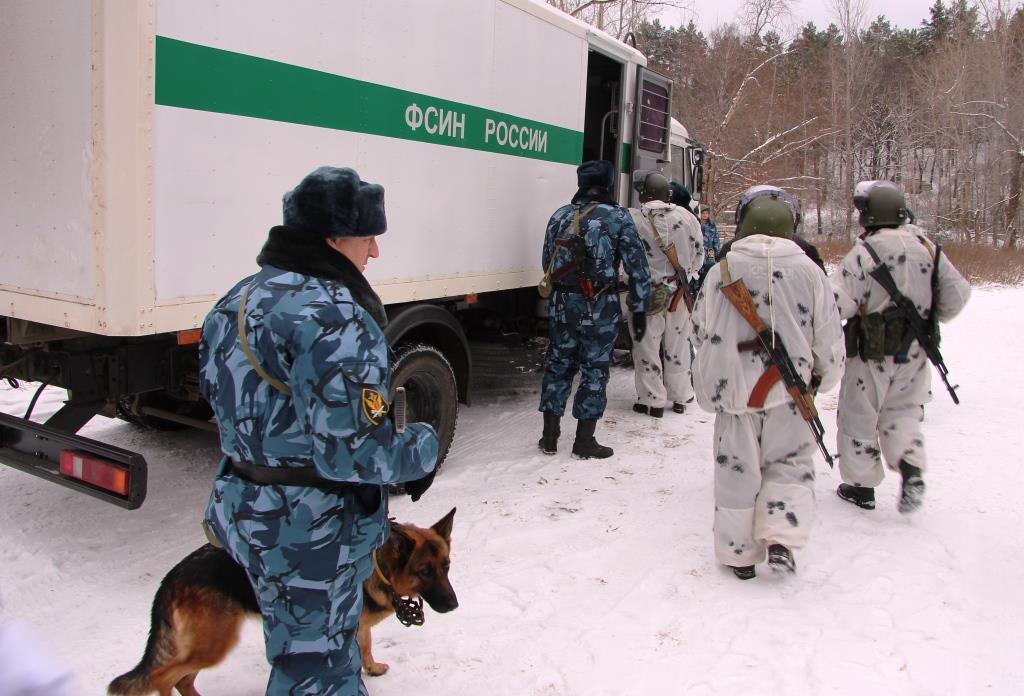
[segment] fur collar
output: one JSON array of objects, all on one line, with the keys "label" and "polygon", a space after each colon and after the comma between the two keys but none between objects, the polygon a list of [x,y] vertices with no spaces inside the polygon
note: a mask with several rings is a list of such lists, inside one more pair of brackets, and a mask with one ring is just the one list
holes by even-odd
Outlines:
[{"label": "fur collar", "polygon": [[370,314],[382,329],[387,323],[387,318],[382,302],[363,275],[348,258],[327,245],[324,237],[320,234],[312,233],[300,228],[287,226],[274,226],[269,232],[267,240],[256,260],[261,267],[267,265],[313,277],[337,282],[345,286],[350,292],[354,301]]},{"label": "fur collar", "polygon": [[609,205],[616,206],[617,202],[612,198],[609,190],[605,188],[596,186],[580,187],[577,192],[573,197],[571,202],[574,204],[596,202]]}]

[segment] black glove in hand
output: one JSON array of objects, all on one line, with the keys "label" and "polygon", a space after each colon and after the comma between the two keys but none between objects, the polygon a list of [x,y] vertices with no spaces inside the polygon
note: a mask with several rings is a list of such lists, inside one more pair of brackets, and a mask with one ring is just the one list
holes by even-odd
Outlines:
[{"label": "black glove in hand", "polygon": [[632,316],[633,322],[633,337],[635,342],[640,342],[646,333],[647,321],[645,312],[642,311],[638,312],[634,312]]},{"label": "black glove in hand", "polygon": [[415,502],[424,494],[431,485],[434,479],[436,471],[436,465],[435,469],[422,478],[410,481],[404,483],[405,492],[410,496],[412,501]]}]

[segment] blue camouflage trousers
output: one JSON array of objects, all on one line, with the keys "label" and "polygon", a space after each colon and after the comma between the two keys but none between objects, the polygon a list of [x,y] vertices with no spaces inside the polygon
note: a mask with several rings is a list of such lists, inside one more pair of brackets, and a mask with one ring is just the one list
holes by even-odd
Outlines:
[{"label": "blue camouflage trousers", "polygon": [[572,412],[573,417],[579,420],[599,420],[603,415],[607,402],[606,393],[611,355],[619,328],[619,322],[608,323],[586,322],[564,323],[551,318],[549,322],[549,341],[539,411],[563,416],[576,372],[580,372],[580,381],[576,391]]},{"label": "blue camouflage trousers", "polygon": [[352,515],[349,529],[341,496],[334,508],[320,512],[303,503],[304,492],[316,490],[295,486],[262,486],[245,483],[230,475],[217,477],[206,514],[207,520],[229,555],[246,569],[262,612],[267,661],[272,665],[266,696],[365,696],[356,632],[363,601],[362,583],[373,571],[372,553],[383,537],[386,504],[382,503],[377,513],[368,516]]}]

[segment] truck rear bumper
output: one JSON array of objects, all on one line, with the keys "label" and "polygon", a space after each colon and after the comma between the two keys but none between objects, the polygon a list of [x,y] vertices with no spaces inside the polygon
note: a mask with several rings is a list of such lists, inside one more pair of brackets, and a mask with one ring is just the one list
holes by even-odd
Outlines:
[{"label": "truck rear bumper", "polygon": [[[80,436],[63,432],[47,425],[0,413],[0,464],[4,464],[127,509],[135,509],[141,506],[146,496],[147,482],[147,465],[142,455]],[[61,473],[61,453],[66,457],[95,458],[102,461],[105,467],[127,477],[122,493],[109,490],[76,477],[71,473]]]}]

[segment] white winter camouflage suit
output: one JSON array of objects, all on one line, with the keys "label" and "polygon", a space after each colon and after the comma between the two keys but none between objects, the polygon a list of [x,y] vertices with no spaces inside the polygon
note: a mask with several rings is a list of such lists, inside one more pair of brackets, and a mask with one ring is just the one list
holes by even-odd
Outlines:
[{"label": "white winter camouflage suit", "polygon": [[[681,300],[674,312],[665,311],[647,315],[647,328],[643,340],[634,343],[633,350],[635,380],[638,402],[649,407],[661,408],[674,402],[684,403],[693,397],[690,366],[689,343],[691,331],[690,313]],[[674,268],[658,244],[651,227],[651,216],[666,249],[675,247],[681,269],[687,280],[698,275],[704,259],[703,235],[699,221],[688,211],[670,203],[654,200],[642,204],[640,209],[631,208],[630,213],[637,229],[646,246],[652,283],[665,282],[678,287]],[[630,329],[632,333],[632,322],[630,313]]]},{"label": "white winter camouflage suit", "polygon": [[[844,483],[875,488],[885,476],[881,456],[891,469],[897,469],[901,460],[922,470],[926,469],[926,457],[921,426],[925,403],[931,399],[931,368],[925,352],[915,340],[908,353],[909,362],[897,365],[891,355],[880,361],[864,361],[858,356],[849,356],[841,386],[838,410],[838,430],[839,470]],[[857,240],[832,278],[841,317],[848,319],[863,310],[865,314],[879,312],[893,305],[887,292],[868,274],[876,265],[863,243],[867,241],[889,268],[899,290],[913,302],[922,316],[927,318],[932,303],[931,279],[935,247],[915,225],[906,225],[899,228],[884,228]],[[963,309],[970,295],[970,286],[944,254],[940,258],[938,281],[940,299],[936,309],[939,322],[951,320]]]},{"label": "white winter camouflage suit", "polygon": [[[762,408],[747,406],[752,390],[767,366],[757,352],[739,352],[737,344],[754,338],[755,332],[720,290],[722,283],[722,262],[709,271],[695,306],[693,342],[697,348],[694,385],[698,403],[704,410],[716,413],[713,450],[715,462],[715,498],[714,533],[716,557],[722,564],[739,567],[764,561],[767,546],[776,542],[795,549],[805,544],[814,520],[814,453],[818,450],[810,431],[781,381],[770,388]],[[820,390],[829,390],[839,381],[844,361],[843,335],[833,293],[825,275],[792,240],[753,234],[734,242],[727,257],[731,280],[743,279],[754,299],[761,321],[778,333],[802,379],[809,385],[813,372],[821,377]]]}]

